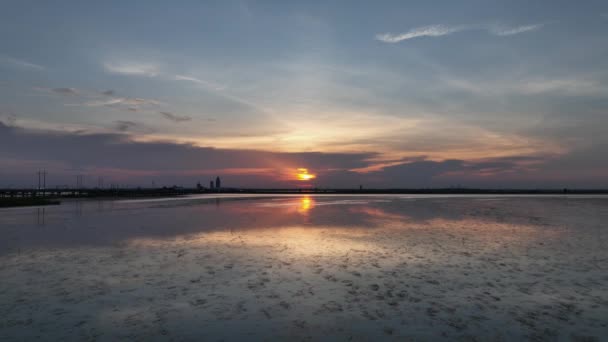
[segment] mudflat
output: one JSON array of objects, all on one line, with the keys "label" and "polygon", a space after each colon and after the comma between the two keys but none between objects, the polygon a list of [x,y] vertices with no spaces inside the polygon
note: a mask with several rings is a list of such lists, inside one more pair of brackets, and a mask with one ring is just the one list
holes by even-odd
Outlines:
[{"label": "mudflat", "polygon": [[0,209],[0,340],[228,340],[450,340],[482,341],[543,340],[601,341],[608,337],[608,196],[448,196],[434,195],[306,196],[252,196],[220,195],[131,201],[68,201],[53,207]]}]

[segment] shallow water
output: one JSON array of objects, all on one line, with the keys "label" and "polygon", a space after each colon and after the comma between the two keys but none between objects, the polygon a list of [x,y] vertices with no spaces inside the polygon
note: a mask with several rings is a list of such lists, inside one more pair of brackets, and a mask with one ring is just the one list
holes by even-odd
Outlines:
[{"label": "shallow water", "polygon": [[56,207],[0,209],[0,340],[199,340],[286,339],[309,340],[522,340],[603,340],[608,338],[608,196],[345,196],[245,196],[226,195],[128,201],[67,201]]}]

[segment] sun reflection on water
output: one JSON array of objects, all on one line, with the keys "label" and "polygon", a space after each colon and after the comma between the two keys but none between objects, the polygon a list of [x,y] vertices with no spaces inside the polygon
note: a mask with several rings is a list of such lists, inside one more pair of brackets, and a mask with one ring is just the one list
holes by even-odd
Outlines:
[{"label": "sun reflection on water", "polygon": [[302,214],[308,214],[310,210],[314,207],[315,202],[313,198],[309,196],[305,196],[300,199],[299,203],[298,212]]}]

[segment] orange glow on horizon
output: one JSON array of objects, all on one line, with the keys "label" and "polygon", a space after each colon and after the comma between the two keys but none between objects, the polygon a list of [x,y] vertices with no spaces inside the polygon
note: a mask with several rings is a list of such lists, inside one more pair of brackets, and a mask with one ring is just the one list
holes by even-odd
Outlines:
[{"label": "orange glow on horizon", "polygon": [[298,167],[296,176],[299,181],[308,181],[316,178],[316,175],[314,174],[310,174],[306,168],[299,168]]}]

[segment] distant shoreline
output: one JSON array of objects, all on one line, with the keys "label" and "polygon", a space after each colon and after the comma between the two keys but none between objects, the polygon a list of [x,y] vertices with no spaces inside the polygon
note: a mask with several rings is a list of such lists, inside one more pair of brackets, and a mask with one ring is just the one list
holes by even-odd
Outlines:
[{"label": "distant shoreline", "polygon": [[0,198],[0,208],[32,206],[55,205],[59,205],[60,201],[56,199],[51,198],[29,197],[25,197],[21,198]]},{"label": "distant shoreline", "polygon": [[131,188],[109,189],[90,188],[72,189],[48,189],[44,190],[32,189],[0,189],[0,207],[30,206],[59,204],[59,199],[80,198],[144,198],[175,197],[187,195],[208,194],[263,194],[267,195],[278,194],[339,194],[356,195],[375,194],[379,195],[388,194],[419,195],[423,194],[450,195],[608,195],[608,189],[489,189],[455,188],[402,189],[329,189],[325,188],[301,189],[285,189],[237,188],[206,189],[171,187],[162,188]]},{"label": "distant shoreline", "polygon": [[236,189],[233,191],[220,191],[227,193],[259,193],[266,194],[297,193],[344,194],[608,194],[608,189],[479,189],[457,188],[432,188],[430,189]]}]

